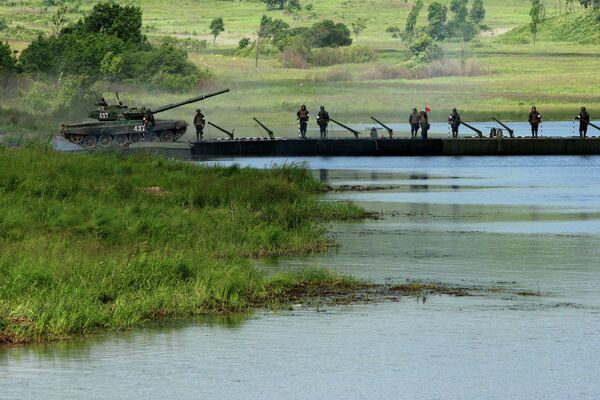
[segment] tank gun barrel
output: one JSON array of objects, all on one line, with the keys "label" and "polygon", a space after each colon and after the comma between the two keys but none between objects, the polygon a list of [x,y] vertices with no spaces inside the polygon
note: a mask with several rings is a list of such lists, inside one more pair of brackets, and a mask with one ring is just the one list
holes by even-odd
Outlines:
[{"label": "tank gun barrel", "polygon": [[482,131],[468,124],[463,121],[460,122],[460,123],[470,129],[474,131],[478,134],[479,137],[483,137],[483,135]]},{"label": "tank gun barrel", "polygon": [[348,126],[341,123],[332,118],[330,118],[330,121],[335,123],[338,125],[354,134],[355,138],[358,138],[358,135],[361,134],[361,133],[357,131],[352,128],[348,127]]},{"label": "tank gun barrel", "polygon": [[390,139],[393,135],[393,129],[389,127],[377,119],[372,116],[370,118],[374,121],[378,123],[380,125],[387,130],[390,137]]},{"label": "tank gun barrel", "polygon": [[154,114],[170,110],[177,107],[188,104],[204,100],[205,99],[225,93],[230,91],[229,89],[225,89],[219,91],[199,96],[179,102],[159,107],[153,110],[153,114]]},{"label": "tank gun barrel", "polygon": [[253,120],[262,128],[267,132],[271,140],[272,139],[274,138],[274,132],[267,127],[257,119],[258,118],[253,117]]},{"label": "tank gun barrel", "polygon": [[508,131],[509,134],[512,139],[514,132],[514,131],[505,124],[500,121],[494,117],[492,117],[493,120],[499,124]]},{"label": "tank gun barrel", "polygon": [[209,121],[207,121],[208,125],[212,126],[222,132],[228,135],[230,139],[234,139],[234,130],[231,131],[231,132]]}]

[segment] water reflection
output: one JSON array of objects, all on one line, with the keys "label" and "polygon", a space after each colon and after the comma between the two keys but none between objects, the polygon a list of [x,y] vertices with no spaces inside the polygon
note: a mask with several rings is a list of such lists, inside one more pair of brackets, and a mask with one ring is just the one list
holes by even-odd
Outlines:
[{"label": "water reflection", "polygon": [[[263,312],[222,320],[183,322],[99,337],[90,341],[0,350],[0,391],[2,399],[41,398],[166,398],[193,399],[336,398],[353,399],[376,398],[439,399],[475,398],[494,399],[600,398],[599,367],[596,350],[600,345],[600,157],[579,157],[417,158],[317,158],[309,160],[318,178],[332,186],[388,187],[384,190],[331,192],[326,197],[333,200],[352,200],[380,214],[380,219],[328,224],[328,233],[340,245],[327,254],[259,261],[260,267],[273,272],[309,266],[322,266],[384,283],[420,280],[541,292],[542,297],[499,294],[464,297],[431,296],[423,303],[412,298],[384,304],[359,304],[345,308],[326,307],[318,311],[299,307],[280,312]],[[259,167],[275,162],[304,161],[300,159],[256,159],[224,161]]]}]

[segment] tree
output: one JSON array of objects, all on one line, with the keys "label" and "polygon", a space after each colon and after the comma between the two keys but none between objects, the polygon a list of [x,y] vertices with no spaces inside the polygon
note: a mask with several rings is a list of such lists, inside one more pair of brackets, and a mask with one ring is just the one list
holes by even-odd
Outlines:
[{"label": "tree", "polygon": [[473,0],[473,2],[471,10],[469,14],[469,17],[472,22],[477,25],[480,26],[485,16],[485,10],[483,4],[483,0]]},{"label": "tree", "polygon": [[222,17],[218,17],[213,19],[210,24],[211,35],[213,36],[213,45],[216,41],[216,39],[225,29],[223,19]]},{"label": "tree", "polygon": [[262,2],[266,4],[268,9],[279,9],[283,10],[285,6],[286,2],[286,0],[262,0]]},{"label": "tree", "polygon": [[443,40],[446,36],[447,29],[446,24],[447,14],[448,10],[446,6],[436,1],[435,1],[429,5],[428,10],[428,18],[429,26],[427,30],[429,34],[433,39],[438,40]]},{"label": "tree", "polygon": [[358,19],[351,23],[352,30],[355,35],[356,39],[358,36],[365,28],[366,30],[367,25],[366,22],[368,21],[364,18],[358,18]]},{"label": "tree", "polygon": [[56,12],[53,15],[51,19],[52,23],[54,27],[55,34],[58,34],[62,28],[68,21],[66,17],[67,8],[63,6],[63,7],[58,8]]},{"label": "tree", "polygon": [[345,24],[341,23],[336,24],[330,20],[326,20],[316,23],[311,27],[307,34],[308,42],[312,47],[329,47],[346,46],[351,45],[352,41],[350,31]]},{"label": "tree", "polygon": [[81,33],[102,33],[115,36],[122,40],[123,42],[134,45],[140,45],[145,42],[145,37],[141,34],[142,20],[142,12],[139,6],[120,6],[119,4],[106,2],[96,4],[90,13],[82,20],[78,21],[75,26],[75,30]]},{"label": "tree", "polygon": [[470,40],[477,35],[478,30],[476,25],[471,20],[467,20],[468,14],[467,4],[469,0],[451,0],[450,9],[454,14],[453,18],[448,25],[448,29],[451,35],[455,37],[459,37],[466,41]]},{"label": "tree", "polygon": [[13,75],[16,70],[16,59],[15,54],[11,48],[8,43],[4,43],[0,42],[0,80],[2,84],[4,97],[6,97],[6,92],[10,82]]},{"label": "tree", "polygon": [[412,39],[408,47],[412,54],[411,61],[414,64],[420,64],[429,63],[434,60],[442,57],[443,53],[441,47],[427,34],[422,33]]},{"label": "tree", "polygon": [[423,0],[417,0],[413,6],[407,18],[405,30],[405,34],[408,36],[412,36],[415,32],[415,28],[418,16],[423,6]]},{"label": "tree", "polygon": [[282,37],[289,28],[289,24],[284,21],[280,19],[274,19],[265,15],[263,15],[261,19],[258,35],[261,39],[276,40],[276,38]]},{"label": "tree", "polygon": [[542,0],[531,0],[530,18],[531,16],[530,30],[533,35],[533,40],[534,46],[536,42],[536,38],[538,30],[538,25],[541,21],[542,18],[543,8]]},{"label": "tree", "polygon": [[123,59],[120,55],[116,55],[111,51],[105,52],[105,54],[100,64],[100,72],[102,73],[106,80],[111,81],[116,79],[121,71],[123,64]]},{"label": "tree", "polygon": [[302,8],[302,6],[299,0],[288,0],[286,5],[285,6],[285,10],[291,13],[297,12],[301,10]]}]

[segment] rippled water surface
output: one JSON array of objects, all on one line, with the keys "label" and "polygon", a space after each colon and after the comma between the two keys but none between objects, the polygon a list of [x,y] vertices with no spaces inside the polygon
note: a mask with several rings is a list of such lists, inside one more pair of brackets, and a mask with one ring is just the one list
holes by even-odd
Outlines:
[{"label": "rippled water surface", "polygon": [[[0,350],[0,399],[43,398],[183,398],[254,399],[277,398],[305,399],[324,398],[359,399],[375,398],[436,399],[482,398],[487,399],[600,399],[600,157],[441,157],[437,158],[313,158],[308,160],[316,175],[335,188],[354,189],[330,192],[326,200],[353,200],[380,215],[379,219],[326,225],[328,232],[340,246],[327,254],[263,261],[257,264],[270,272],[309,266],[323,266],[383,283],[413,280],[439,281],[454,285],[494,287],[535,292],[540,296],[511,295],[502,290],[481,296],[458,297],[430,296],[425,302],[410,298],[392,303],[306,309],[300,306],[284,312],[261,312],[224,320],[196,320],[101,337],[86,341]],[[258,159],[218,161],[260,167],[303,159]]]}]

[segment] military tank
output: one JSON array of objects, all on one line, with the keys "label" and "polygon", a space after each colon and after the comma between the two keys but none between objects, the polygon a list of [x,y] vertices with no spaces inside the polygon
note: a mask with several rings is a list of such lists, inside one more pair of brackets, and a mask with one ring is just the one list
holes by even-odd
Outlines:
[{"label": "military tank", "polygon": [[[150,112],[154,115],[184,105],[196,102],[228,92],[229,88],[219,91],[199,96],[176,103],[167,105],[151,110],[144,107],[139,108],[125,106],[119,99],[118,104],[108,105],[103,98],[96,104],[97,108],[89,113],[88,117],[96,121],[71,124],[62,124],[60,128],[62,136],[73,143],[77,144],[89,149],[93,149],[97,147],[126,147],[131,143],[142,141],[144,130],[143,118],[145,114]],[[184,120],[157,120],[153,130],[155,139],[164,142],[174,142],[185,133],[188,125]]]}]

